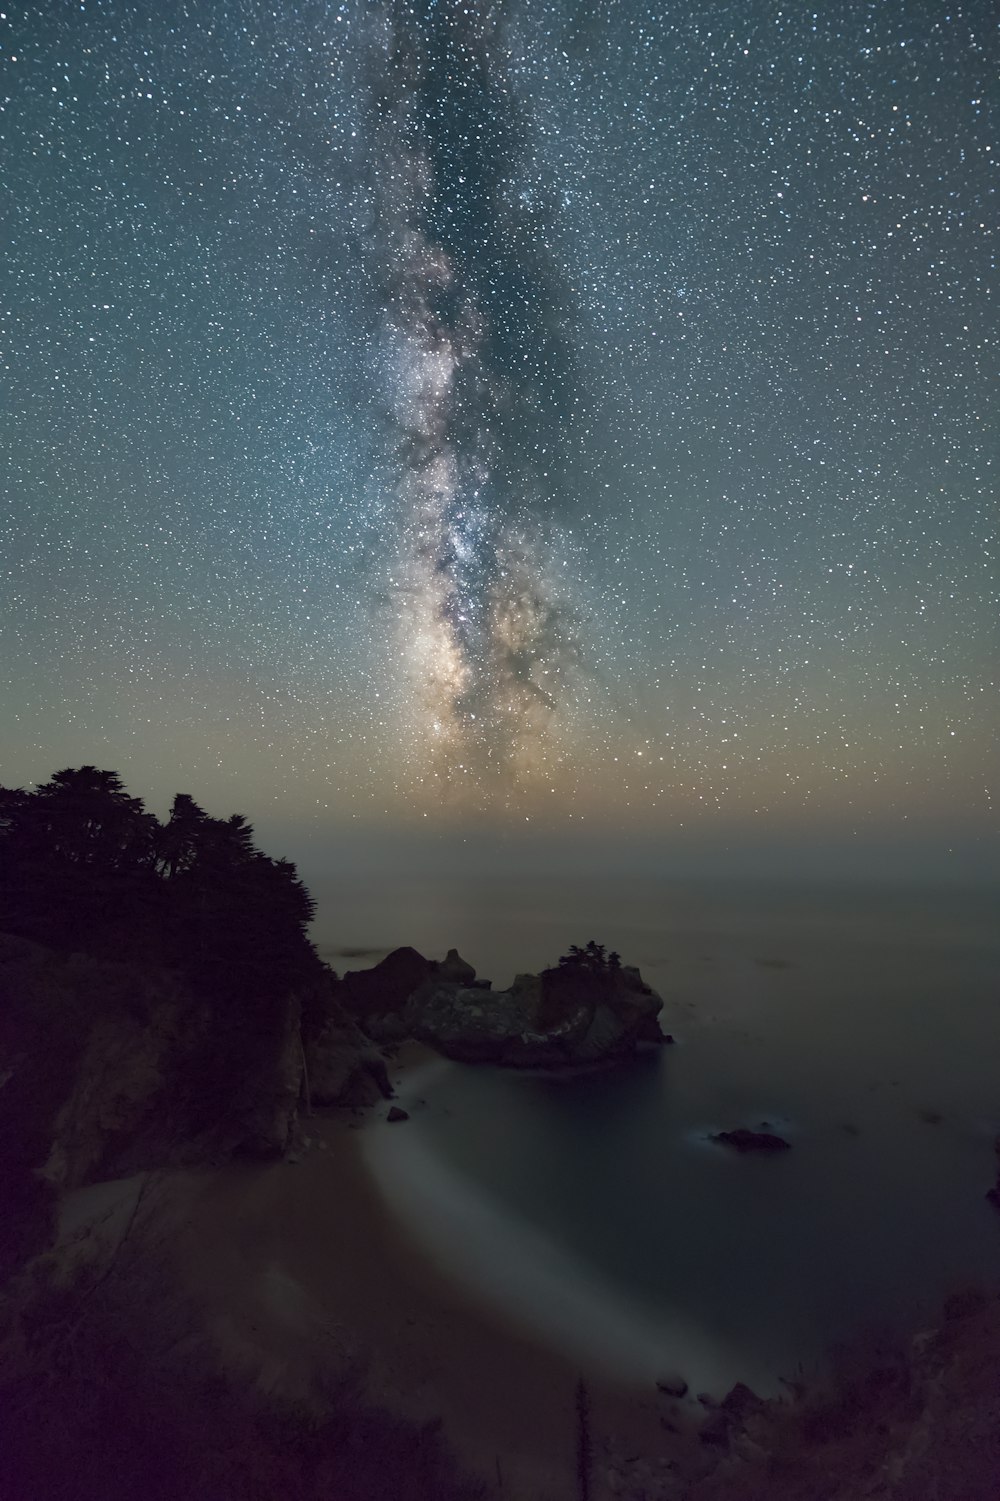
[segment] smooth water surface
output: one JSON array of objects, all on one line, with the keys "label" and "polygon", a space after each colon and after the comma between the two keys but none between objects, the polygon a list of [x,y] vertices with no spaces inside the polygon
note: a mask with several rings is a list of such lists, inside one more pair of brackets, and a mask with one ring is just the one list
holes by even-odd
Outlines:
[{"label": "smooth water surface", "polygon": [[[590,936],[617,948],[665,998],[664,1025],[678,1045],[611,1071],[563,1079],[445,1065],[414,1092],[409,1134],[377,1133],[373,1162],[395,1200],[406,1200],[438,1254],[558,1339],[603,1306],[589,1341],[649,1366],[689,1354],[693,1330],[714,1353],[702,1363],[705,1381],[773,1377],[816,1364],[831,1345],[884,1321],[915,1328],[953,1287],[971,1279],[996,1282],[1000,1268],[1000,1218],[983,1197],[995,1174],[993,1139],[1000,1127],[1000,933],[990,892],[922,891],[634,884],[618,880],[601,890],[581,881],[578,891],[497,890],[453,914],[448,935],[439,939],[440,911],[428,911],[427,952],[452,944],[502,984],[515,968],[535,968]],[[775,1158],[740,1157],[708,1141],[714,1129],[767,1123],[789,1137],[794,1149]],[[419,913],[409,939],[421,946]]]}]

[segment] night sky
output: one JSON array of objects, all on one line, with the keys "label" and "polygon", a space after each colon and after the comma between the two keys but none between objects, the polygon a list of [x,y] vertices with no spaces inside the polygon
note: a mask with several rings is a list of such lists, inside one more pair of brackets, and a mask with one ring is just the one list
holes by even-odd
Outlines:
[{"label": "night sky", "polygon": [[572,0],[137,4],[66,1],[8,8],[3,17],[3,508],[0,514],[0,782],[25,785],[68,763],[113,766],[157,810],[183,789],[217,812],[355,828],[540,826],[545,829],[854,831],[929,826],[994,834],[1000,599],[996,569],[998,340],[991,285],[998,236],[997,19],[985,3]]}]

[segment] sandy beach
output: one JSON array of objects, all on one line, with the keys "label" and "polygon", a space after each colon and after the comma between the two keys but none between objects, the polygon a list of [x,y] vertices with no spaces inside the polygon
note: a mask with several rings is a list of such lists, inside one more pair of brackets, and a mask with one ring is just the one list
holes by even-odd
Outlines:
[{"label": "sandy beach", "polygon": [[[375,1106],[368,1116],[339,1112],[306,1121],[308,1144],[294,1162],[233,1164],[216,1171],[173,1175],[161,1185],[173,1227],[167,1239],[184,1295],[199,1309],[224,1371],[293,1403],[319,1402],[325,1384],[351,1370],[360,1374],[364,1394],[374,1405],[419,1423],[438,1420],[461,1468],[482,1479],[489,1495],[568,1501],[577,1495],[577,1382],[586,1380],[596,1495],[601,1495],[616,1458],[641,1456],[655,1465],[695,1458],[699,1446],[676,1403],[652,1387],[623,1384],[545,1347],[448,1279],[411,1240],[382,1201],[365,1166],[358,1139],[385,1110]],[[662,1420],[679,1422],[681,1433],[670,1432]]]},{"label": "sandy beach", "polygon": [[[320,1434],[349,1381],[351,1411],[371,1410],[437,1430],[460,1472],[479,1485],[476,1495],[530,1501],[684,1496],[712,1501],[851,1501],[877,1494],[903,1501],[991,1501],[996,1493],[1000,1301],[964,1292],[902,1346],[860,1348],[838,1387],[793,1405],[770,1406],[707,1443],[695,1425],[704,1415],[692,1398],[677,1403],[650,1383],[629,1384],[559,1353],[457,1282],[423,1251],[379,1191],[361,1146],[378,1133],[408,1129],[384,1124],[387,1105],[364,1112],[337,1111],[305,1120],[302,1148],[285,1161],[233,1162],[211,1169],[143,1174],[85,1188],[64,1200],[56,1265],[71,1284],[79,1265],[99,1293],[76,1308],[100,1309],[92,1353],[104,1360],[102,1329],[125,1331],[134,1358],[132,1331],[140,1327],[146,1362],[125,1367],[140,1379],[142,1413],[162,1402],[161,1431],[217,1467],[237,1495],[287,1495],[306,1434]],[[590,1455],[588,1492],[578,1486],[578,1383],[586,1381]],[[151,1434],[143,1427],[141,1440],[112,1432],[113,1464],[146,1462]],[[267,1437],[267,1413],[291,1419],[281,1451]],[[420,1055],[414,1049],[391,1074],[398,1083]],[[213,1403],[213,1381],[236,1402]],[[94,1399],[89,1386],[72,1400]]]}]

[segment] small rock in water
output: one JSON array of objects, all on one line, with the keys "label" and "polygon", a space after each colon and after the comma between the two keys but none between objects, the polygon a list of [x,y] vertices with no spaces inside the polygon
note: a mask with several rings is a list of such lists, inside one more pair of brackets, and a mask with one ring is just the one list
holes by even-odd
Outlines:
[{"label": "small rock in water", "polygon": [[740,1152],[753,1151],[775,1152],[790,1149],[791,1143],[782,1137],[768,1132],[754,1132],[742,1127],[734,1130],[716,1133],[710,1138],[716,1142],[729,1146]]},{"label": "small rock in water", "polygon": [[392,1106],[387,1114],[386,1119],[389,1123],[408,1120],[409,1116],[406,1111],[397,1106]]},{"label": "small rock in water", "polygon": [[687,1381],[678,1374],[670,1374],[658,1379],[656,1383],[657,1389],[666,1395],[677,1398],[683,1398],[687,1393],[689,1389]]}]

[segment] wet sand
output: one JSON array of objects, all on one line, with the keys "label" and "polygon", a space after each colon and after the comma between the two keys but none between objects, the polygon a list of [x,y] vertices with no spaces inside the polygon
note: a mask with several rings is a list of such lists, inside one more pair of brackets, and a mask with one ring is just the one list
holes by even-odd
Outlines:
[{"label": "wet sand", "polygon": [[618,1496],[687,1497],[694,1501],[853,1501],[877,1492],[901,1501],[993,1501],[1000,1469],[999,1303],[996,1296],[941,1315],[917,1334],[902,1361],[859,1348],[848,1385],[828,1395],[818,1392],[792,1407],[770,1405],[722,1447],[699,1440],[696,1403],[675,1403],[650,1384],[629,1384],[556,1352],[442,1272],[379,1193],[360,1147],[374,1133],[408,1129],[384,1124],[384,1104],[359,1118],[335,1112],[304,1123],[309,1142],[296,1161],[230,1164],[211,1170],[149,1174],[83,1189],[65,1200],[61,1222],[63,1244],[89,1257],[100,1238],[119,1274],[110,1282],[133,1324],[148,1318],[153,1294],[157,1342],[165,1372],[178,1356],[203,1377],[219,1371],[237,1391],[255,1387],[279,1409],[322,1415],[345,1376],[371,1405],[415,1423],[438,1423],[460,1469],[481,1479],[485,1496],[521,1501],[577,1501],[577,1382],[586,1379],[590,1420],[592,1501]]},{"label": "wet sand", "polygon": [[[220,1362],[230,1374],[290,1401],[320,1404],[324,1385],[353,1370],[370,1402],[417,1422],[439,1421],[461,1467],[483,1478],[491,1495],[571,1501],[577,1494],[577,1383],[582,1374],[587,1384],[596,1497],[602,1494],[613,1458],[640,1455],[653,1463],[697,1455],[698,1442],[676,1404],[650,1386],[622,1384],[548,1349],[448,1279],[403,1230],[375,1190],[358,1145],[366,1120],[332,1115],[305,1123],[310,1145],[296,1162],[230,1165],[217,1171],[179,1174],[163,1186],[173,1207],[168,1244],[185,1294],[198,1306]],[[663,1426],[673,1412],[682,1424],[678,1435]]]}]

